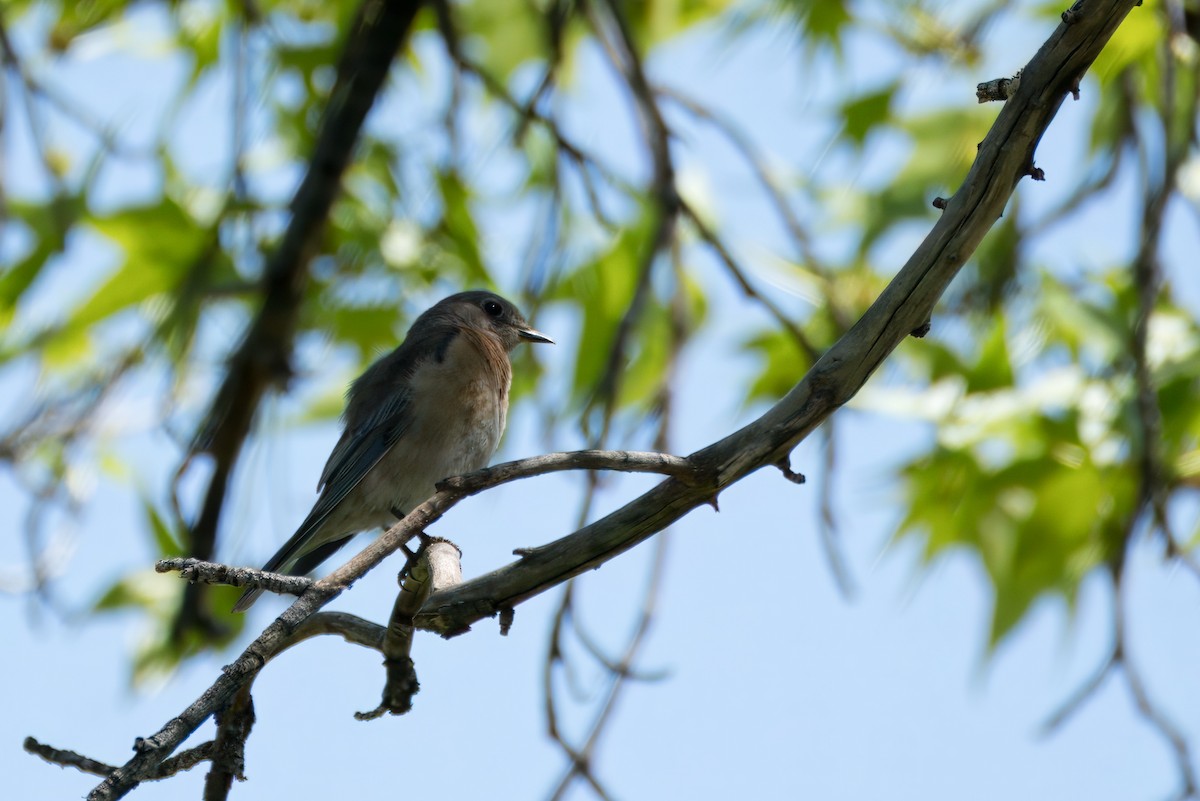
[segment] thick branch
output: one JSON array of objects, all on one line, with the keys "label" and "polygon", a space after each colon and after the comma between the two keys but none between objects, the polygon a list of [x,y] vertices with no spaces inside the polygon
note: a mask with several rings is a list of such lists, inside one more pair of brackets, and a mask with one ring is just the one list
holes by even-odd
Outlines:
[{"label": "thick branch", "polygon": [[380,705],[372,711],[354,715],[358,720],[371,720],[388,713],[399,715],[411,710],[413,697],[420,689],[411,652],[415,631],[413,617],[433,591],[458,585],[462,581],[461,550],[449,540],[425,537],[418,552],[411,557],[409,563],[401,574],[401,585],[383,641],[383,651],[385,658],[386,680]]},{"label": "thick branch", "polygon": [[672,477],[620,509],[566,537],[525,553],[522,560],[430,598],[417,620],[418,626],[447,634],[465,631],[471,624],[597,566],[655,534],[701,504],[711,503],[722,489],[760,468],[777,462],[858,391],[883,360],[912,331],[930,318],[936,301],[1000,215],[1019,180],[1028,173],[1036,146],[1067,93],[1071,91],[1137,0],[1112,0],[1089,3],[1070,25],[1061,24],[1024,69],[1019,89],[1006,103],[981,146],[969,174],[921,245],[879,298],[849,332],[835,343],[808,373],[779,403],[750,425],[689,457],[706,480],[689,484]]}]

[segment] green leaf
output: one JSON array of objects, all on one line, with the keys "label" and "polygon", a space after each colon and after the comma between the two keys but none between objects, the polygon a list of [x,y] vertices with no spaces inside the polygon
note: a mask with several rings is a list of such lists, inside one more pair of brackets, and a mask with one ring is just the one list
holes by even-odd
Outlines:
[{"label": "green leaf", "polygon": [[844,132],[858,147],[862,146],[871,132],[876,128],[888,122],[890,118],[891,105],[897,86],[894,82],[880,89],[851,99],[842,104],[840,112],[844,121]]},{"label": "green leaf", "polygon": [[649,238],[653,214],[649,207],[645,207],[635,223],[624,228],[608,249],[595,258],[572,271],[555,289],[554,298],[572,300],[580,303],[583,314],[582,327],[579,334],[572,388],[575,401],[587,400],[594,393],[605,372],[616,331],[631,302]]},{"label": "green leaf", "polygon": [[517,68],[530,61],[545,59],[546,28],[544,11],[528,0],[474,0],[455,7],[456,15],[464,36],[472,39],[483,51],[483,64],[486,70],[502,82],[506,82]]},{"label": "green leaf", "polygon": [[66,51],[78,36],[110,23],[122,17],[128,4],[127,0],[69,0],[60,5],[57,16],[50,31],[48,44],[53,51]]},{"label": "green leaf", "polygon": [[[939,426],[939,445],[901,469],[908,511],[897,535],[923,537],[925,560],[932,560],[954,546],[977,553],[995,590],[990,634],[993,648],[1020,623],[1040,597],[1057,596],[1072,604],[1083,578],[1121,554],[1137,494],[1136,469],[1113,459],[1126,451],[1108,449],[1112,439],[1090,430],[1086,441],[1082,438],[1086,420],[1076,408],[1078,395],[1056,396],[1040,385],[1007,389],[1003,379],[1011,368],[1001,345],[1003,326],[996,324],[981,347],[998,386],[969,393]],[[1091,414],[1085,425],[1096,426],[1100,419]]]},{"label": "green leaf", "polygon": [[640,48],[644,51],[684,32],[693,26],[711,20],[731,5],[730,0],[626,0],[622,4],[625,17],[629,22]]},{"label": "green leaf", "polygon": [[152,534],[158,556],[161,559],[176,557],[184,555],[185,549],[179,536],[171,530],[167,522],[158,512],[148,498],[143,498],[143,510],[148,528]]},{"label": "green leaf", "polygon": [[1008,352],[1006,340],[1006,328],[1003,315],[997,315],[994,319],[993,324],[980,345],[979,358],[967,373],[968,384],[967,388],[968,392],[981,392],[1013,386],[1014,376]]},{"label": "green leaf", "polygon": [[5,208],[15,224],[22,227],[31,240],[29,251],[5,268],[0,275],[0,328],[6,327],[12,320],[19,303],[40,275],[47,262],[64,250],[67,233],[83,212],[85,203],[82,195],[56,196],[45,204],[32,203],[11,198],[5,200]]},{"label": "green leaf", "polygon": [[1075,358],[1110,364],[1126,349],[1128,329],[1123,317],[1116,309],[1115,297],[1109,288],[1100,281],[1090,281],[1082,286],[1069,286],[1048,273],[1042,273],[1038,296],[1037,323],[1046,330],[1047,338],[1066,346]]},{"label": "green leaf", "polygon": [[819,45],[830,45],[840,52],[841,37],[844,28],[854,20],[848,6],[848,0],[779,0],[779,5],[796,18],[806,35]]},{"label": "green leaf", "polygon": [[492,283],[489,272],[484,263],[479,246],[479,232],[470,208],[471,190],[455,171],[447,171],[437,174],[437,184],[442,201],[442,218],[438,227],[439,241],[445,254],[455,258],[457,267],[462,271],[467,282],[471,284],[488,285]]},{"label": "green leaf", "polygon": [[953,108],[914,116],[903,120],[899,127],[909,135],[912,149],[904,166],[896,177],[862,209],[863,231],[859,252],[863,254],[887,231],[906,218],[930,218],[936,213],[931,204],[935,196],[952,194],[962,182],[976,156],[978,143],[984,139],[995,117],[995,112],[978,109]]},{"label": "green leaf", "polygon": [[1019,216],[1018,199],[1014,196],[1012,208],[991,230],[977,249],[965,274],[955,282],[957,288],[952,287],[951,303],[957,303],[968,311],[977,311],[990,317],[1003,315],[1002,304],[1007,298],[1017,279],[1021,260],[1022,231],[1017,222]]},{"label": "green leaf", "polygon": [[87,327],[125,309],[159,297],[177,287],[208,241],[210,234],[179,206],[169,199],[163,199],[159,204],[125,209],[106,217],[92,218],[91,224],[95,231],[119,246],[125,252],[125,262],[93,294],[76,308],[67,321],[67,326],[73,328]]},{"label": "green leaf", "polygon": [[784,330],[771,329],[753,336],[744,342],[742,347],[756,356],[762,366],[747,391],[745,401],[749,403],[758,400],[764,400],[773,403],[785,395],[811,366],[810,361],[794,337]]},{"label": "green leaf", "polygon": [[154,601],[154,597],[144,592],[147,585],[146,579],[152,574],[148,571],[124,577],[109,587],[93,605],[94,611],[112,611],[134,607],[147,607]]},{"label": "green leaf", "polygon": [[174,622],[187,584],[177,576],[146,570],[124,576],[103,593],[93,606],[96,612],[138,611],[145,625],[134,655],[132,679],[135,685],[170,675],[185,659],[215,648],[223,648],[234,642],[245,625],[246,616],[232,613],[231,608],[241,592],[238,588],[223,586],[206,587],[207,613],[214,625],[214,629],[203,631],[193,626],[179,634],[175,629]]},{"label": "green leaf", "polygon": [[1135,13],[1129,14],[1122,22],[1098,56],[1088,73],[1099,79],[1102,85],[1107,86],[1116,81],[1125,69],[1136,63],[1142,68],[1143,75],[1149,70],[1148,86],[1155,87],[1159,85],[1157,80],[1158,72],[1156,62],[1160,46],[1167,39],[1163,24],[1166,16],[1150,6],[1158,4],[1153,0],[1149,0]]},{"label": "green leaf", "polygon": [[347,304],[326,298],[313,309],[315,313],[311,323],[313,327],[336,342],[352,345],[357,351],[360,361],[365,363],[374,359],[382,352],[389,350],[397,345],[397,330],[404,318],[403,311],[399,304],[379,305],[361,305]]}]

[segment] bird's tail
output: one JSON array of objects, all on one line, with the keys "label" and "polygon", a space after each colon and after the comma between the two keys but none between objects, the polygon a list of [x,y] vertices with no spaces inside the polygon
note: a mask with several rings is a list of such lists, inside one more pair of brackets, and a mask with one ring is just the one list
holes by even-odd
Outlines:
[{"label": "bird's tail", "polygon": [[[308,551],[303,550],[302,546],[308,542],[307,537],[297,542],[295,536],[260,569],[266,572],[282,573],[290,575],[304,575],[310,572],[353,538],[352,534],[339,539],[324,543]],[[233,607],[233,612],[243,612],[250,608],[265,590],[258,588],[252,588],[245,591]]]},{"label": "bird's tail", "polygon": [[257,588],[253,588],[245,591],[232,608],[232,611],[236,613],[244,612],[252,606],[264,590]]},{"label": "bird's tail", "polygon": [[[296,559],[289,551],[293,550],[290,542],[262,566],[261,570],[266,572],[283,573],[290,573]],[[247,611],[264,591],[260,588],[250,588],[245,591],[232,608],[233,612],[238,613]]]}]

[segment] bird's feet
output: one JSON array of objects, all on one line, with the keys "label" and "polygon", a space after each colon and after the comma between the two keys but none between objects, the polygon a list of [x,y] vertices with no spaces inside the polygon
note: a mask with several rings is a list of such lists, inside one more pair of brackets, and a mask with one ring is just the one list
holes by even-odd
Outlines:
[{"label": "bird's feet", "polygon": [[415,550],[409,547],[408,543],[402,544],[401,549],[406,554],[406,560],[405,564],[401,570],[399,576],[401,580],[408,575],[410,570],[416,563],[420,556],[422,550],[434,539],[424,531],[420,531],[415,534],[419,541],[419,544]]}]

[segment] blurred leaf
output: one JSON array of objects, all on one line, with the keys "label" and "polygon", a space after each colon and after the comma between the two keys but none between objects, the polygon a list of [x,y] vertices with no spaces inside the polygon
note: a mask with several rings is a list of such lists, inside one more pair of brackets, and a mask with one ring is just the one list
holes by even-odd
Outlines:
[{"label": "blurred leaf", "polygon": [[1048,274],[1042,274],[1038,297],[1038,323],[1046,329],[1048,338],[1067,346],[1074,358],[1093,358],[1098,362],[1111,363],[1125,347],[1127,330],[1125,324],[1110,304],[1097,300],[1110,292],[1098,283],[1091,283],[1084,288],[1067,286]]},{"label": "blurred leaf", "polygon": [[807,37],[811,38],[816,44],[831,45],[840,52],[842,30],[849,25],[853,19],[846,0],[777,0],[778,4],[798,21]]},{"label": "blurred leaf", "polygon": [[909,464],[904,470],[908,512],[898,535],[924,537],[926,560],[933,560],[952,547],[965,547],[978,552],[993,584],[994,598],[990,641],[993,647],[1012,631],[1039,597],[1057,595],[1072,603],[1079,584],[1093,570],[1105,564],[1122,546],[1123,523],[1132,509],[1136,491],[1132,473],[1123,469],[1099,468],[1086,457],[1086,451],[1075,441],[1068,452],[1083,455],[1079,464],[1065,464],[1046,457],[1014,461],[999,469],[986,469],[967,451],[941,448]]},{"label": "blurred leaf", "polygon": [[1102,85],[1110,84],[1128,67],[1136,63],[1148,74],[1148,84],[1153,87],[1158,86],[1158,70],[1155,62],[1157,50],[1166,37],[1161,10],[1153,7],[1159,5],[1158,0],[1146,0],[1137,13],[1129,14],[1122,22],[1095,61],[1088,73],[1099,79]]},{"label": "blurred leaf", "polygon": [[609,249],[573,271],[560,282],[554,293],[554,299],[569,299],[581,305],[583,322],[579,334],[572,388],[572,393],[577,402],[589,398],[596,389],[604,373],[616,331],[632,299],[652,223],[652,213],[647,206],[634,223],[622,229]]},{"label": "blurred leaf", "polygon": [[143,497],[143,510],[147,524],[153,536],[158,558],[163,559],[181,556],[185,554],[186,550],[182,543],[182,539],[177,532],[173,532],[166,521],[158,512],[149,499]]},{"label": "blurred leaf", "polygon": [[1089,133],[1089,155],[1101,154],[1108,159],[1115,158],[1115,150],[1134,134],[1134,125],[1129,104],[1124,96],[1120,92],[1111,91],[1100,93],[1097,102],[1097,109],[1092,121]]},{"label": "blurred leaf", "polygon": [[179,44],[191,54],[193,61],[188,83],[188,89],[194,89],[204,73],[219,62],[222,32],[228,29],[230,5],[225,3],[210,3],[205,5],[194,4],[179,16],[178,36]]},{"label": "blurred leaf", "polygon": [[996,316],[992,326],[982,341],[978,360],[966,373],[968,381],[967,388],[969,392],[981,392],[1013,386],[1014,376],[1005,339],[1006,329],[1003,316]]},{"label": "blurred leaf", "polygon": [[370,306],[364,305],[345,305],[327,300],[324,304],[316,307],[312,327],[339,343],[350,344],[356,348],[360,362],[367,363],[399,344],[396,331],[405,316],[399,305]]},{"label": "blurred leaf", "polygon": [[11,198],[5,198],[5,210],[10,216],[9,225],[23,226],[23,231],[30,241],[26,252],[5,267],[0,276],[0,329],[10,324],[20,301],[39,276],[49,260],[63,251],[66,243],[66,234],[84,211],[84,200],[82,196],[57,196],[44,205]]},{"label": "blurred leaf", "polygon": [[486,70],[503,82],[507,82],[515,70],[527,62],[545,59],[544,45],[546,38],[543,9],[530,0],[473,0],[455,8],[463,39],[469,39],[483,51],[483,64]]},{"label": "blurred leaf", "polygon": [[115,21],[123,16],[125,9],[128,4],[127,0],[64,0],[57,9],[57,15],[50,30],[48,43],[52,51],[66,51],[78,36]]},{"label": "blurred leaf", "polygon": [[173,636],[173,623],[186,583],[176,575],[160,574],[148,569],[122,577],[100,596],[93,607],[96,612],[136,611],[145,624],[134,653],[132,680],[135,686],[170,676],[185,659],[216,648],[223,648],[233,643],[245,625],[246,615],[235,615],[229,611],[242,592],[236,587],[214,585],[207,588],[208,611],[220,633],[203,634],[196,628],[189,628],[178,642]]},{"label": "blurred leaf", "polygon": [[439,241],[445,254],[454,257],[468,285],[489,285],[493,283],[480,251],[479,234],[470,206],[471,194],[470,189],[454,171],[438,173],[437,184],[442,202],[442,217],[438,227]]},{"label": "blurred leaf", "polygon": [[975,312],[990,316],[1002,315],[1002,305],[1016,284],[1021,261],[1022,232],[1016,221],[1020,217],[1019,198],[1014,197],[1010,211],[995,225],[977,249],[962,274],[948,292],[946,303],[967,312]]},{"label": "blurred leaf", "polygon": [[119,580],[109,587],[94,604],[94,611],[113,611],[124,609],[151,606],[159,599],[146,588],[151,587],[151,579],[163,578],[152,571],[143,571],[142,573],[132,574]]},{"label": "blurred leaf", "polygon": [[742,344],[744,348],[756,356],[761,366],[746,394],[746,403],[762,400],[773,403],[783,397],[797,382],[812,365],[795,339],[787,331],[770,329],[753,336]]},{"label": "blurred leaf", "polygon": [[622,9],[634,32],[635,38],[643,49],[663,42],[685,31],[694,25],[708,21],[731,5],[731,0],[622,0]]},{"label": "blurred leaf", "polygon": [[960,186],[976,156],[978,144],[984,139],[995,118],[995,112],[967,107],[957,107],[915,116],[902,120],[899,127],[908,134],[912,147],[907,161],[897,176],[866,206],[860,252],[865,253],[883,234],[905,218],[931,218],[936,212],[930,203],[938,195],[951,195]]},{"label": "blurred leaf", "polygon": [[96,351],[94,338],[90,329],[84,328],[66,328],[47,339],[41,350],[42,366],[50,370],[66,370],[79,365],[92,362]]},{"label": "blurred leaf", "polygon": [[210,235],[178,205],[168,198],[155,205],[128,208],[106,217],[92,218],[91,223],[94,230],[114,242],[125,252],[125,262],[91,296],[77,307],[67,320],[68,328],[85,328],[118,312],[160,296],[176,288],[199,256]]},{"label": "blurred leaf", "polygon": [[840,111],[845,123],[844,133],[859,147],[864,144],[869,134],[878,127],[889,121],[892,101],[898,84],[891,83],[878,90],[858,96],[843,103]]}]

